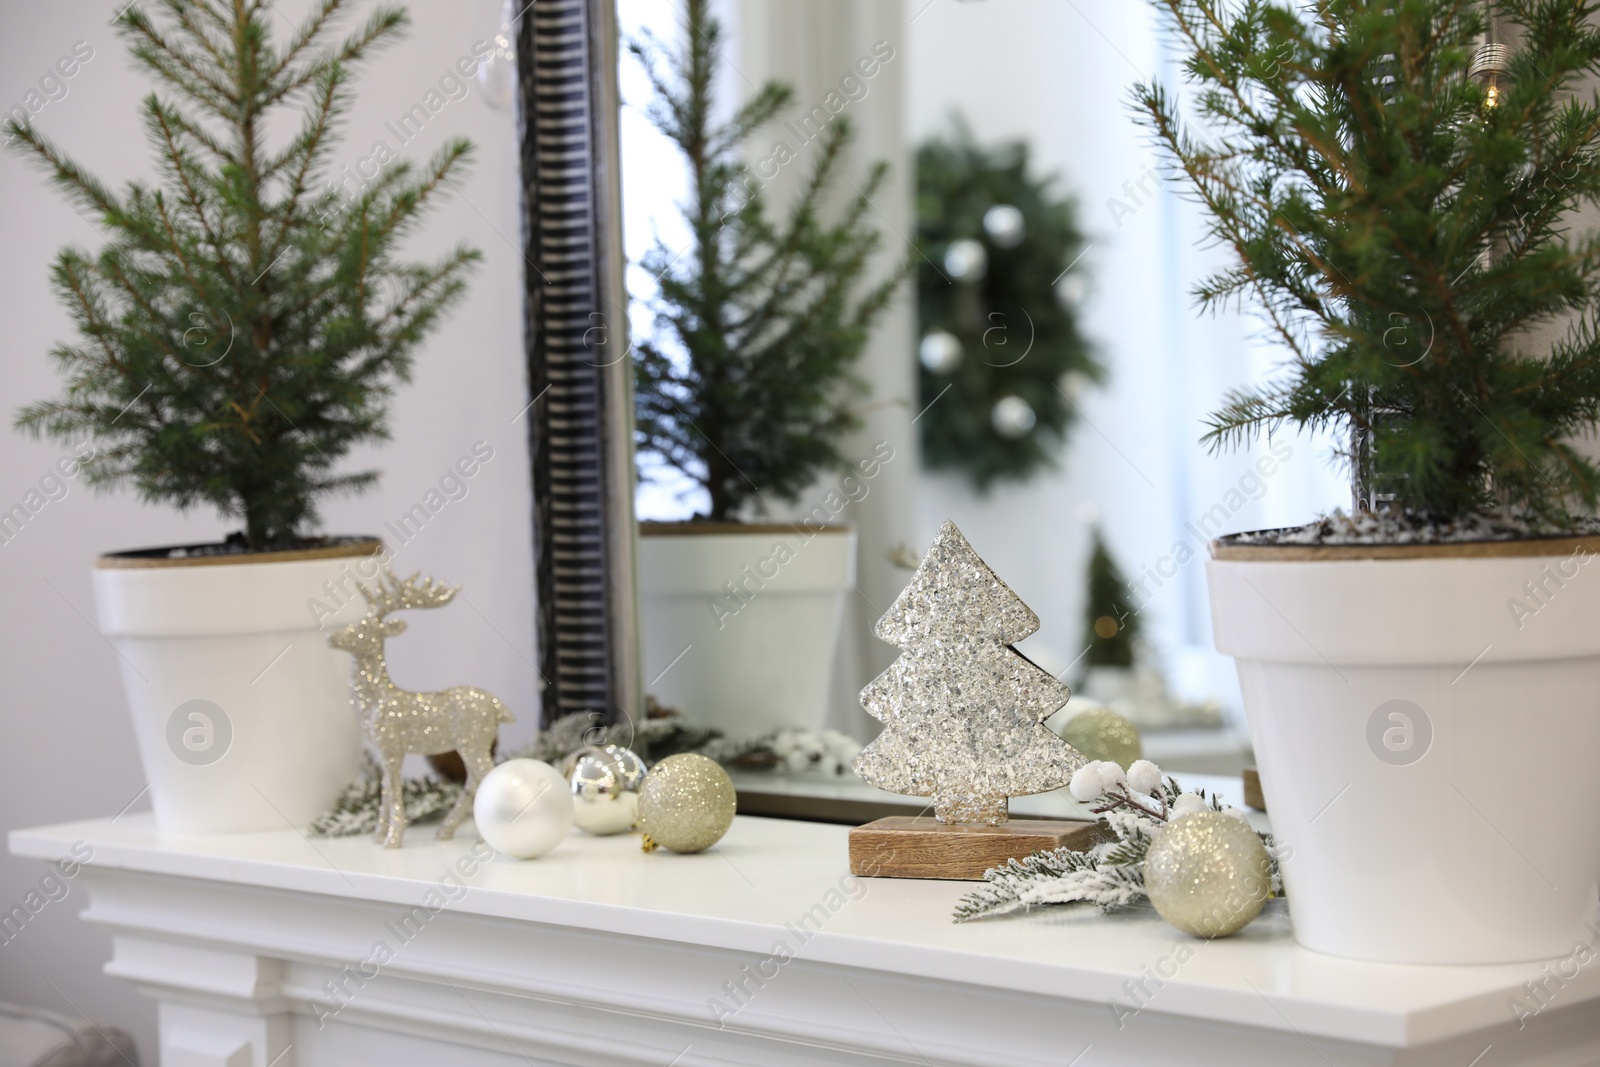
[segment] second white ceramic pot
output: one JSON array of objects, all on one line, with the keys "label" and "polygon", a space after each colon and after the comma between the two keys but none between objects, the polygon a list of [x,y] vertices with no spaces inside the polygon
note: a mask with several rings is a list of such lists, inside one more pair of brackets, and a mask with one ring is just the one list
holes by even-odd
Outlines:
[{"label": "second white ceramic pot", "polygon": [[1583,937],[1600,889],[1600,567],[1591,547],[1573,539],[1498,546],[1521,554],[1468,558],[1464,550],[1374,549],[1367,558],[1305,558],[1306,550],[1264,550],[1217,547],[1207,565],[1216,647],[1235,658],[1269,817],[1288,854],[1283,871],[1296,940],[1310,949],[1364,960],[1438,964],[1524,961],[1568,955]]},{"label": "second white ceramic pot", "polygon": [[694,722],[716,727],[735,739],[754,738],[788,726],[820,731],[826,724],[833,662],[843,622],[845,602],[855,580],[855,533],[842,527],[762,526],[739,527],[728,524],[642,524],[638,550],[643,665],[647,691]]}]

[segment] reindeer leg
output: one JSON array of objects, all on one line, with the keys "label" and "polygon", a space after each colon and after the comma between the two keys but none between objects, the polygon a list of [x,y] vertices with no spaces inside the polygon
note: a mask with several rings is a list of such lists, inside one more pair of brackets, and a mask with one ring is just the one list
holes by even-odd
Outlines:
[{"label": "reindeer leg", "polygon": [[447,815],[438,832],[438,839],[445,840],[452,838],[457,828],[471,810],[477,789],[483,778],[494,767],[486,745],[481,747],[475,746],[459,750],[467,772],[467,778],[460,797]]},{"label": "reindeer leg", "polygon": [[389,805],[390,801],[388,777],[386,771],[380,771],[380,797],[377,809],[377,818],[372,840],[382,845],[386,837],[389,820]]},{"label": "reindeer leg", "polygon": [[390,780],[386,768],[380,773],[380,798],[378,806],[377,820],[373,838],[376,843],[383,844],[387,835],[390,818]]},{"label": "reindeer leg", "polygon": [[404,808],[401,768],[404,756],[402,755],[392,757],[385,755],[384,794],[388,801],[387,805],[388,815],[386,832],[382,842],[386,848],[392,849],[401,847],[407,824]]}]

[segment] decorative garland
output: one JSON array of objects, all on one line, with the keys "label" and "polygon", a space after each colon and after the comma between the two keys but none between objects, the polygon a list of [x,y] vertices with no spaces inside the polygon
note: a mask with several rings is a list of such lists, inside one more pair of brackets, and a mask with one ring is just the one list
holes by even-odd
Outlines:
[{"label": "decorative garland", "polygon": [[1071,200],[1052,195],[1053,176],[1035,180],[1028,175],[1028,146],[1021,141],[986,150],[976,145],[966,125],[957,119],[951,141],[932,139],[917,150],[917,179],[918,287],[921,432],[924,463],[932,469],[961,469],[981,492],[997,481],[1021,481],[1050,465],[1076,414],[1073,405],[1084,386],[1104,376],[1077,324],[1085,289],[1084,242]]},{"label": "decorative garland", "polygon": [[[315,836],[340,837],[374,833],[377,827],[381,793],[382,770],[370,754],[365,754],[365,765],[362,776],[349,784],[336,801],[333,808],[321,815],[311,824],[310,833]],[[424,823],[441,818],[460,797],[462,786],[453,782],[430,779],[404,779],[402,785],[403,802],[408,824]]]}]

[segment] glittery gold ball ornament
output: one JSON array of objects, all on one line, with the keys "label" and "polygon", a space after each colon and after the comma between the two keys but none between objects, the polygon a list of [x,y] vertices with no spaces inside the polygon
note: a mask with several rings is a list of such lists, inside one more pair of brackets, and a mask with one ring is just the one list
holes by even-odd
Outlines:
[{"label": "glittery gold ball ornament", "polygon": [[1201,811],[1179,817],[1164,828],[1148,851],[1144,865],[1144,882],[1147,895],[1162,918],[1184,932],[1203,938],[1228,936],[1243,928],[1260,913],[1270,893],[1270,860],[1260,836],[1243,820],[1221,812]]},{"label": "glittery gold ball ornament", "polygon": [[574,821],[579,828],[593,835],[609,835],[632,829],[637,821],[638,791],[646,775],[644,763],[631,751],[619,745],[586,746],[569,755],[562,765],[562,772],[570,786],[575,806]]},{"label": "glittery gold ball ornament", "polygon": [[677,853],[695,853],[710,847],[722,838],[732,824],[736,805],[735,789],[726,771],[714,761],[698,754],[687,753],[667,757],[651,768],[640,790],[638,804],[638,827],[643,833],[643,847],[649,852],[660,846]]},{"label": "glittery gold ball ornament", "polygon": [[1139,731],[1127,718],[1105,706],[1085,710],[1072,717],[1060,730],[1061,737],[1091,761],[1108,760],[1117,763],[1126,771],[1134,762],[1142,757],[1142,743]]}]

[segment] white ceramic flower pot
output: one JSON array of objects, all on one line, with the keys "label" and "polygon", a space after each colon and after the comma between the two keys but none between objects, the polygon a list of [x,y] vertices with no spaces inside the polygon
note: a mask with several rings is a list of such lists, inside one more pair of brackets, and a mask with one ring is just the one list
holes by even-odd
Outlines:
[{"label": "white ceramic flower pot", "polygon": [[327,634],[360,616],[365,608],[354,581],[376,575],[376,540],[338,548],[175,560],[122,556],[101,557],[93,574],[99,626],[117,651],[157,826],[166,833],[232,833],[304,827],[360,772],[361,729],[349,701],[350,657],[327,646]]},{"label": "white ceramic flower pot", "polygon": [[821,730],[826,724],[833,660],[842,625],[845,601],[855,579],[855,532],[846,528],[665,524],[642,524],[638,554],[644,675],[647,691],[694,722],[717,727],[734,739],[753,738],[787,726]]},{"label": "white ceramic flower pot", "polygon": [[1595,908],[1600,874],[1600,565],[1580,541],[1566,539],[1495,546],[1526,555],[1465,556],[1465,545],[1441,551],[1397,546],[1366,550],[1362,559],[1356,550],[1286,550],[1217,545],[1207,567],[1217,648],[1235,657],[1270,819],[1279,839],[1293,850],[1283,869],[1296,939],[1310,949],[1368,960],[1413,963],[1482,963],[1530,960],[1569,954]]}]

